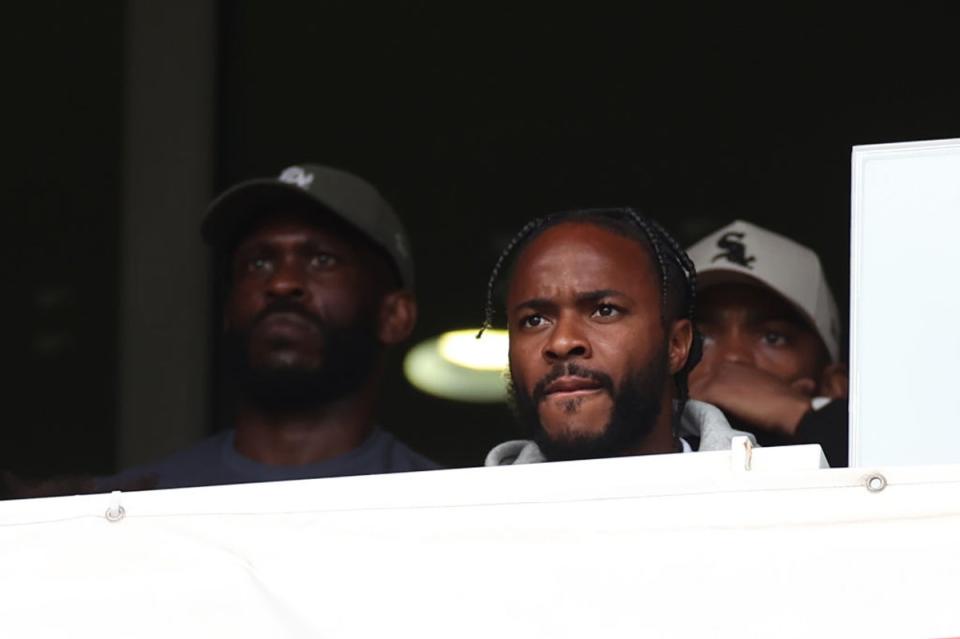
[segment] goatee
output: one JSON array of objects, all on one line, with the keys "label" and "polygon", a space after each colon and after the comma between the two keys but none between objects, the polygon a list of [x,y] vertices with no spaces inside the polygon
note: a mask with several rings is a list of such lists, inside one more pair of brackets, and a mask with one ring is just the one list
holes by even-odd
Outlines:
[{"label": "goatee", "polygon": [[[519,421],[547,459],[553,461],[601,458],[623,455],[640,444],[652,431],[660,414],[664,387],[669,375],[665,344],[659,348],[649,363],[628,373],[619,388],[615,388],[612,380],[606,373],[586,368],[576,363],[558,364],[528,393],[510,379],[507,383],[511,406]],[[596,382],[612,396],[613,406],[609,420],[600,435],[577,435],[554,438],[544,429],[537,409],[545,394],[545,387],[554,380],[566,375],[588,378]]]},{"label": "goatee", "polygon": [[[333,326],[293,302],[278,302],[263,311],[244,331],[225,331],[223,344],[224,366],[228,383],[234,392],[245,400],[266,410],[295,410],[323,405],[356,392],[368,380],[374,369],[383,347],[377,338],[375,326],[357,323],[347,326]],[[323,353],[321,364],[313,367],[292,365],[258,366],[251,363],[249,355],[251,334],[259,321],[276,312],[295,313],[314,324],[317,330],[315,338],[321,341]]]}]

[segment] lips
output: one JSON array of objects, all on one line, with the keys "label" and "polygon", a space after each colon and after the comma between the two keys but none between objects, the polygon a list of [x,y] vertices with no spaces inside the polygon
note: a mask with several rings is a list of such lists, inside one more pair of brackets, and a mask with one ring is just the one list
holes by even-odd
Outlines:
[{"label": "lips", "polygon": [[306,327],[314,325],[309,319],[300,313],[288,311],[272,312],[264,316],[260,321],[261,323],[280,324],[287,324]]},{"label": "lips", "polygon": [[557,379],[547,385],[544,390],[544,395],[548,396],[552,395],[593,391],[599,390],[603,389],[603,385],[594,379],[574,376],[566,376]]},{"label": "lips", "polygon": [[602,391],[611,396],[614,396],[614,384],[609,375],[602,371],[587,368],[574,362],[559,364],[553,367],[547,375],[537,382],[530,394],[532,400],[536,403],[540,403],[548,398],[590,396]]},{"label": "lips", "polygon": [[298,312],[287,312],[274,312],[264,316],[256,323],[256,331],[272,338],[292,338],[296,336],[312,334],[317,331],[317,325],[309,319]]}]

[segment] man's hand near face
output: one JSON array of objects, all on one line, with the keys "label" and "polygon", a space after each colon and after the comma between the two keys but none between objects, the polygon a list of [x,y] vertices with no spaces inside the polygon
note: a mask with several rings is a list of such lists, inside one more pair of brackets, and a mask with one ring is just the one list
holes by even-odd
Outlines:
[{"label": "man's hand near face", "polygon": [[792,383],[785,382],[771,374],[747,365],[734,362],[718,362],[707,370],[695,371],[690,380],[690,394],[692,398],[715,405],[728,414],[760,429],[792,438],[803,416],[812,409],[811,401],[816,390],[815,380],[802,378]]}]

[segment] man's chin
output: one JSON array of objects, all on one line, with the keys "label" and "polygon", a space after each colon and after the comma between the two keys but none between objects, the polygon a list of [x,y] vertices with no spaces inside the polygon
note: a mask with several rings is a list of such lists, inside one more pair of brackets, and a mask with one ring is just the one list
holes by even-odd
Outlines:
[{"label": "man's chin", "polygon": [[610,421],[614,406],[613,398],[606,392],[597,391],[589,394],[565,394],[561,396],[548,396],[541,401],[537,409],[540,424],[546,433],[553,437],[575,439],[601,437]]},{"label": "man's chin", "polygon": [[322,404],[332,399],[335,399],[348,392],[338,380],[320,370],[297,367],[270,366],[247,370],[244,376],[238,380],[242,394],[249,400],[265,408],[274,410],[306,408]]},{"label": "man's chin", "polygon": [[566,461],[601,458],[615,456],[618,452],[611,449],[609,443],[603,433],[597,434],[580,431],[570,431],[551,436],[546,431],[542,431],[534,438],[545,458],[551,461]]},{"label": "man's chin", "polygon": [[253,369],[269,373],[274,372],[281,374],[289,373],[296,374],[311,374],[323,369],[323,359],[318,355],[311,355],[292,349],[283,349],[261,354],[257,353],[251,353],[250,364]]}]

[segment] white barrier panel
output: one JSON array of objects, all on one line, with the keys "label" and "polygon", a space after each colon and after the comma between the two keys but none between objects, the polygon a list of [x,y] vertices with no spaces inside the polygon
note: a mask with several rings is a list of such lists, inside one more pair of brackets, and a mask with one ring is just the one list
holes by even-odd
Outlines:
[{"label": "white barrier panel", "polygon": [[781,467],[817,466],[819,447],[755,450],[751,459],[722,452],[135,493],[118,496],[126,516],[112,523],[104,515],[113,505],[110,494],[0,503],[0,633],[4,637],[325,637],[626,637],[661,636],[809,637],[813,636],[942,637],[960,634],[955,580],[960,571],[960,467],[888,468],[866,489],[867,472],[852,470],[771,470]]},{"label": "white barrier panel", "polygon": [[851,339],[850,466],[892,464],[960,463],[960,332],[954,326],[960,313],[960,139],[854,147],[852,160],[851,311]]}]

